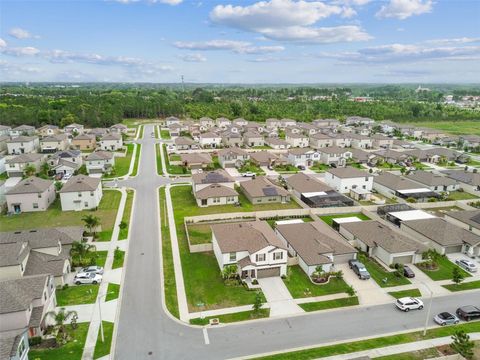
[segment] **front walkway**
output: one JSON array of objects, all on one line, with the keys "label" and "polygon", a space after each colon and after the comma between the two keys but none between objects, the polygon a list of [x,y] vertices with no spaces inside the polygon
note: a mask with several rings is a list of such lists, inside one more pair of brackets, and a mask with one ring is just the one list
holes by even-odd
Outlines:
[{"label": "front walkway", "polygon": [[270,277],[268,278],[258,279],[259,284],[270,307],[270,317],[290,315],[296,314],[305,312],[304,310],[298,306],[280,277]]}]

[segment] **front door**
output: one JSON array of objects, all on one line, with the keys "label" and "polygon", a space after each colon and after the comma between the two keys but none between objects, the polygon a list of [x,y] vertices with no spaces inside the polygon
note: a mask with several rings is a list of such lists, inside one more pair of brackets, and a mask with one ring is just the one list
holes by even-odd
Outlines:
[{"label": "front door", "polygon": [[14,213],[18,213],[17,214],[21,212],[21,206],[20,204],[16,204],[12,207],[14,208]]}]

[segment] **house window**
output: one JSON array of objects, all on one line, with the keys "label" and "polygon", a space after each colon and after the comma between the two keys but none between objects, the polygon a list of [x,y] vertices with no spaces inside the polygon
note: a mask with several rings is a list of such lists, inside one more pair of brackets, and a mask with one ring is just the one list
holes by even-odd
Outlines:
[{"label": "house window", "polygon": [[94,196],[94,192],[92,192],[94,191],[90,192],[90,196]]},{"label": "house window", "polygon": [[236,260],[236,254],[237,253],[233,252],[229,254],[229,261],[231,262],[235,262]]},{"label": "house window", "polygon": [[84,203],[84,207],[88,207],[89,205],[89,204],[86,200]]},{"label": "house window", "polygon": [[17,353],[20,358],[23,356],[27,349],[26,348],[25,342],[23,337],[18,346]]},{"label": "house window", "polygon": [[82,197],[82,193],[79,192],[78,195],[78,197]]},{"label": "house window", "polygon": [[266,255],[264,254],[257,254],[256,257],[256,262],[260,262],[265,261]]},{"label": "house window", "polygon": [[47,295],[45,291],[44,293],[44,299],[46,302],[47,299]]},{"label": "house window", "polygon": [[283,252],[277,252],[273,254],[273,256],[274,260],[279,260],[283,259]]},{"label": "house window", "polygon": [[42,196],[40,192],[37,196],[39,197],[37,198],[41,198]]},{"label": "house window", "polygon": [[33,207],[34,209],[38,209],[38,203],[33,203]]}]

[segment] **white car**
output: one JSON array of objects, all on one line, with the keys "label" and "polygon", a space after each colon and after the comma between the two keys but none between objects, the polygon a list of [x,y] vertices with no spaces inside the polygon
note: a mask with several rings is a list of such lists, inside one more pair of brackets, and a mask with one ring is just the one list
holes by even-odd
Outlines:
[{"label": "white car", "polygon": [[243,173],[242,172],[242,176],[245,177],[254,177],[257,175],[253,172],[249,172],[251,171]]},{"label": "white car", "polygon": [[404,297],[396,300],[395,305],[401,310],[407,312],[410,310],[422,310],[424,306],[423,302],[420,299],[411,297]]},{"label": "white car", "polygon": [[74,276],[74,282],[76,285],[85,284],[99,284],[102,280],[102,275],[93,273],[91,272],[81,272]]},{"label": "white car", "polygon": [[89,266],[81,269],[80,273],[93,273],[101,275],[103,275],[104,271],[103,267],[98,266],[94,265],[93,266]]},{"label": "white car", "polygon": [[469,260],[465,259],[457,259],[455,262],[457,265],[466,270],[473,273],[478,271],[476,264]]},{"label": "white car", "polygon": [[72,174],[68,173],[67,173],[63,176],[63,180],[69,180],[72,176]]}]

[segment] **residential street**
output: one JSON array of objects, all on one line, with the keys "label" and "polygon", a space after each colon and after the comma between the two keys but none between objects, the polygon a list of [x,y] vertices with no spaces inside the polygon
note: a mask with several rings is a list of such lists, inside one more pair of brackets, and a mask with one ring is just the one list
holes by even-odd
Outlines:
[{"label": "residential street", "polygon": [[[116,335],[114,359],[225,359],[318,344],[417,329],[423,326],[427,310],[403,313],[395,309],[393,304],[359,307],[309,314],[303,314],[288,318],[280,318],[209,328],[206,336],[200,328],[191,327],[181,323],[165,313],[162,303],[161,262],[157,188],[172,181],[168,178],[157,175],[154,143],[160,141],[149,136],[154,126],[149,125],[145,127],[145,138],[136,142],[143,144],[138,176],[124,181],[119,181],[117,185],[136,188],[135,202],[127,262],[124,268],[125,273]],[[475,303],[479,306],[480,290],[434,298],[431,315],[445,310],[453,311],[460,305]],[[429,319],[429,325],[433,325],[433,321]],[[176,182],[185,182],[184,178]]]}]

